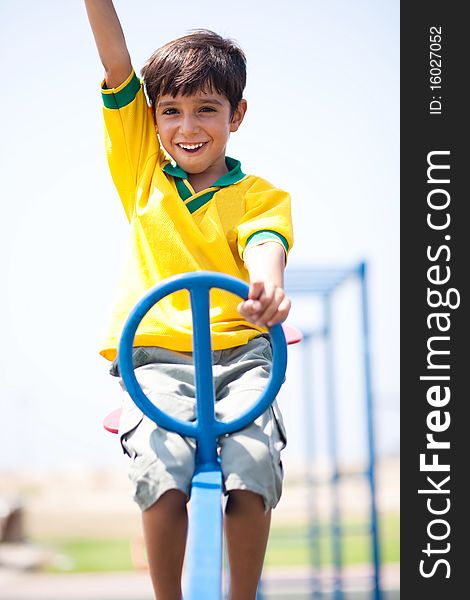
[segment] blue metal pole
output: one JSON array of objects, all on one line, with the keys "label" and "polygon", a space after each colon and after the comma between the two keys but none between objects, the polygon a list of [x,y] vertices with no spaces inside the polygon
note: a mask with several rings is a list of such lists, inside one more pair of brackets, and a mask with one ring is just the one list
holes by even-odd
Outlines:
[{"label": "blue metal pole", "polygon": [[191,307],[193,318],[193,349],[195,368],[195,377],[198,437],[196,471],[218,468],[217,451],[217,435],[215,429],[215,406],[212,365],[212,352],[211,341],[209,287],[201,286],[191,290]]},{"label": "blue metal pole", "polygon": [[366,398],[367,426],[368,453],[369,457],[368,472],[368,477],[370,493],[371,534],[373,566],[374,567],[372,596],[373,600],[381,600],[380,571],[380,560],[376,492],[375,469],[375,441],[373,415],[373,405],[371,375],[370,342],[368,315],[367,286],[367,274],[366,263],[362,262],[359,266],[359,271],[361,295],[364,364],[364,371]]},{"label": "blue metal pole", "polygon": [[342,577],[342,538],[340,505],[338,485],[340,477],[338,455],[338,449],[336,428],[337,424],[336,407],[336,399],[334,379],[334,360],[332,330],[331,297],[326,293],[323,297],[325,327],[326,331],[325,341],[326,365],[326,390],[329,452],[332,465],[332,507],[331,530],[334,573],[333,580],[333,600],[343,600]]},{"label": "blue metal pole", "polygon": [[190,290],[190,295],[193,324],[193,352],[194,358],[197,416],[197,433],[196,470],[192,480],[190,509],[191,515],[188,525],[187,555],[186,568],[188,574],[186,594],[192,600],[220,600],[222,592],[222,552],[223,520],[221,504],[222,484],[222,475],[220,465],[217,459],[217,436],[214,429],[215,419],[211,337],[210,322],[210,286],[206,286],[202,284]]},{"label": "blue metal pole", "polygon": [[304,437],[304,450],[306,458],[307,507],[309,552],[312,570],[311,577],[311,598],[316,599],[321,598],[321,582],[319,575],[321,565],[320,542],[320,525],[318,515],[318,506],[315,485],[314,467],[315,455],[315,436],[311,434],[314,426],[314,416],[313,412],[314,396],[312,381],[314,377],[312,352],[313,348],[314,334],[304,332],[304,347],[301,354],[302,362],[302,382]]}]

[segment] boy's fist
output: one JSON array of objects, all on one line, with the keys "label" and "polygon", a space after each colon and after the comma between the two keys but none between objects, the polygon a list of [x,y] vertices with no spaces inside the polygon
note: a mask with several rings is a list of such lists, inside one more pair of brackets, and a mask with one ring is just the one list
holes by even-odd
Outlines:
[{"label": "boy's fist", "polygon": [[286,295],[284,289],[269,281],[264,282],[259,280],[251,282],[249,290],[248,299],[242,302],[238,305],[238,310],[243,317],[257,326],[264,327],[270,327],[277,323],[282,322],[287,318],[291,305],[291,301]]}]

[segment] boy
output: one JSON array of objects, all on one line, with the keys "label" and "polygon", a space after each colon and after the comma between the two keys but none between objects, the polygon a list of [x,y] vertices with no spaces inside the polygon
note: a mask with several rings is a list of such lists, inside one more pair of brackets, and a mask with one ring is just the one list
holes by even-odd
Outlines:
[{"label": "boy", "polygon": [[[251,406],[265,385],[271,365],[271,351],[265,327],[286,320],[291,304],[283,289],[283,274],[286,256],[292,245],[290,197],[261,178],[242,174],[240,163],[224,155],[229,135],[240,127],[248,105],[242,97],[246,76],[245,56],[235,43],[209,31],[197,31],[168,43],[153,54],[141,72],[151,107],[134,72],[112,0],[84,0],[105,74],[102,90],[108,159],[111,172],[130,224],[129,249],[108,334],[100,353],[113,362],[112,374],[117,375],[116,350],[123,324],[131,308],[152,285],[176,273],[204,270],[224,272],[250,282],[249,299],[240,303],[233,295],[217,289],[211,292],[211,322],[217,418],[232,416]],[[194,442],[155,427],[125,395],[119,432],[124,450],[133,459],[129,475],[135,485],[135,499],[141,509],[152,583],[158,600],[180,600],[187,522],[186,504],[194,465]],[[264,558],[270,523],[270,512],[280,499],[282,479],[280,453],[285,445],[285,432],[277,404],[244,430],[220,440],[220,455],[226,495],[225,526],[231,575],[230,600],[254,600]],[[138,380],[146,394],[162,409],[182,419],[195,419],[191,319],[187,292],[180,291],[162,300],[145,316],[135,338],[134,361]]]}]

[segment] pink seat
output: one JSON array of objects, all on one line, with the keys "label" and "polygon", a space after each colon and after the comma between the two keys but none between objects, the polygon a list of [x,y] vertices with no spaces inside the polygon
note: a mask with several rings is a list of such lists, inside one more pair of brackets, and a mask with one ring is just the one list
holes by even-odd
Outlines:
[{"label": "pink seat", "polygon": [[[106,416],[103,422],[104,428],[111,433],[118,434],[119,423],[121,414],[121,408],[119,408],[114,410]],[[301,331],[294,326],[283,323],[282,325],[286,339],[288,345],[299,343],[303,339],[303,335]]]},{"label": "pink seat", "polygon": [[301,342],[303,338],[303,334],[299,329],[292,325],[286,324],[288,323],[283,323],[282,326],[285,336],[287,344],[290,345],[295,344]]},{"label": "pink seat", "polygon": [[103,423],[104,428],[111,433],[117,434],[119,426],[120,419],[122,408],[117,408],[107,415],[104,420]]}]

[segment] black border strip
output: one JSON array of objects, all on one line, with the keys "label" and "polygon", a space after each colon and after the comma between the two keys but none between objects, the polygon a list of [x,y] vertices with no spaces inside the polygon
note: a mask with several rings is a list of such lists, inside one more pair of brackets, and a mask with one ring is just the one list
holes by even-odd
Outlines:
[{"label": "black border strip", "polygon": [[[469,320],[467,309],[469,269],[467,264],[470,253],[466,242],[470,234],[464,215],[469,196],[467,177],[470,156],[467,139],[470,131],[466,93],[468,86],[468,26],[463,14],[465,3],[421,1],[401,3],[401,382],[401,595],[404,600],[422,598],[439,600],[470,597],[467,560],[466,539],[469,529],[467,507],[469,503],[467,487],[470,435],[466,416],[469,397],[466,384]],[[427,448],[430,434],[434,442],[442,442],[441,447]],[[420,469],[420,454],[425,456]],[[433,460],[438,467],[431,470]]]}]

